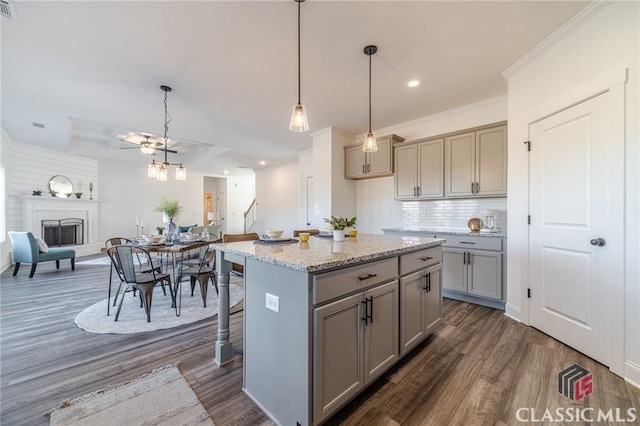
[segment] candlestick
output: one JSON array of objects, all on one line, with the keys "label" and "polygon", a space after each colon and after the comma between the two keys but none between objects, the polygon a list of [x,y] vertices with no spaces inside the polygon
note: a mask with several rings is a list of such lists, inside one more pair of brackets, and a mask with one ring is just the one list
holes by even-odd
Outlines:
[{"label": "candlestick", "polygon": [[144,235],[144,227],[142,224],[141,229],[141,235]]},{"label": "candlestick", "polygon": [[93,182],[90,182],[89,185],[89,189],[92,190],[93,190]]},{"label": "candlestick", "polygon": [[137,223],[136,225],[136,237],[140,236],[139,230],[139,226]]},{"label": "candlestick", "polygon": [[136,223],[137,227],[139,225],[139,221],[137,216],[136,218]]}]

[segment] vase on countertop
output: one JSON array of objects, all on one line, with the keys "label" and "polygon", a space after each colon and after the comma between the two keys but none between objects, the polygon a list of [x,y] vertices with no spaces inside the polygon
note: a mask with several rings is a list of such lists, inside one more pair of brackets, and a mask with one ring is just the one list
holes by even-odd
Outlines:
[{"label": "vase on countertop", "polygon": [[344,241],[345,235],[345,231],[343,230],[333,230],[333,240],[337,242]]}]

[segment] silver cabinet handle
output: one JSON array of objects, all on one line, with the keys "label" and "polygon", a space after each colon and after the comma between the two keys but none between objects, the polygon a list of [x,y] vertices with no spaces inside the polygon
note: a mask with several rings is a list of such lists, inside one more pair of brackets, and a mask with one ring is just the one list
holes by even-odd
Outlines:
[{"label": "silver cabinet handle", "polygon": [[595,239],[591,239],[590,242],[591,245],[598,246],[600,247],[605,246],[606,242],[603,238],[597,238]]}]

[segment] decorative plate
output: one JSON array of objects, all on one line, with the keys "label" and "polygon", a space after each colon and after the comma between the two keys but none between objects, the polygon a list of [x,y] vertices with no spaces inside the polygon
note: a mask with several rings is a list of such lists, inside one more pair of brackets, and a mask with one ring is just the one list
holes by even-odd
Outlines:
[{"label": "decorative plate", "polygon": [[478,232],[482,227],[482,223],[481,219],[477,218],[472,218],[468,221],[467,225],[472,232]]}]

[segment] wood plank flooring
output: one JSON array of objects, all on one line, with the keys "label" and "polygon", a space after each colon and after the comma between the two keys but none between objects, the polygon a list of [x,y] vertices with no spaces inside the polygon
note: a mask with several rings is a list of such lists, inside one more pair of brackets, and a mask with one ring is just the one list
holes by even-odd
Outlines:
[{"label": "wood plank flooring", "polygon": [[[0,277],[0,424],[5,425],[48,425],[46,412],[64,400],[137,377],[163,365],[180,362],[179,368],[217,425],[273,425],[272,421],[242,392],[242,356],[236,356],[230,365],[219,368],[212,363],[217,323],[211,319],[173,329],[130,335],[89,334],[75,326],[74,317],[83,309],[107,296],[108,266],[77,265],[74,273],[64,261],[59,271],[52,263],[39,265],[34,279],[28,279],[28,267],[13,278],[9,267]],[[446,299],[444,322],[432,336],[326,423],[333,425],[517,425],[516,412],[520,407],[533,407],[540,416],[546,408],[569,407],[615,409],[635,408],[640,415],[640,391],[609,372],[607,368],[541,333],[507,318],[501,311]],[[594,373],[594,393],[576,404],[557,393],[557,372],[576,362]],[[231,315],[231,334],[234,347],[242,349],[242,312]]]}]

